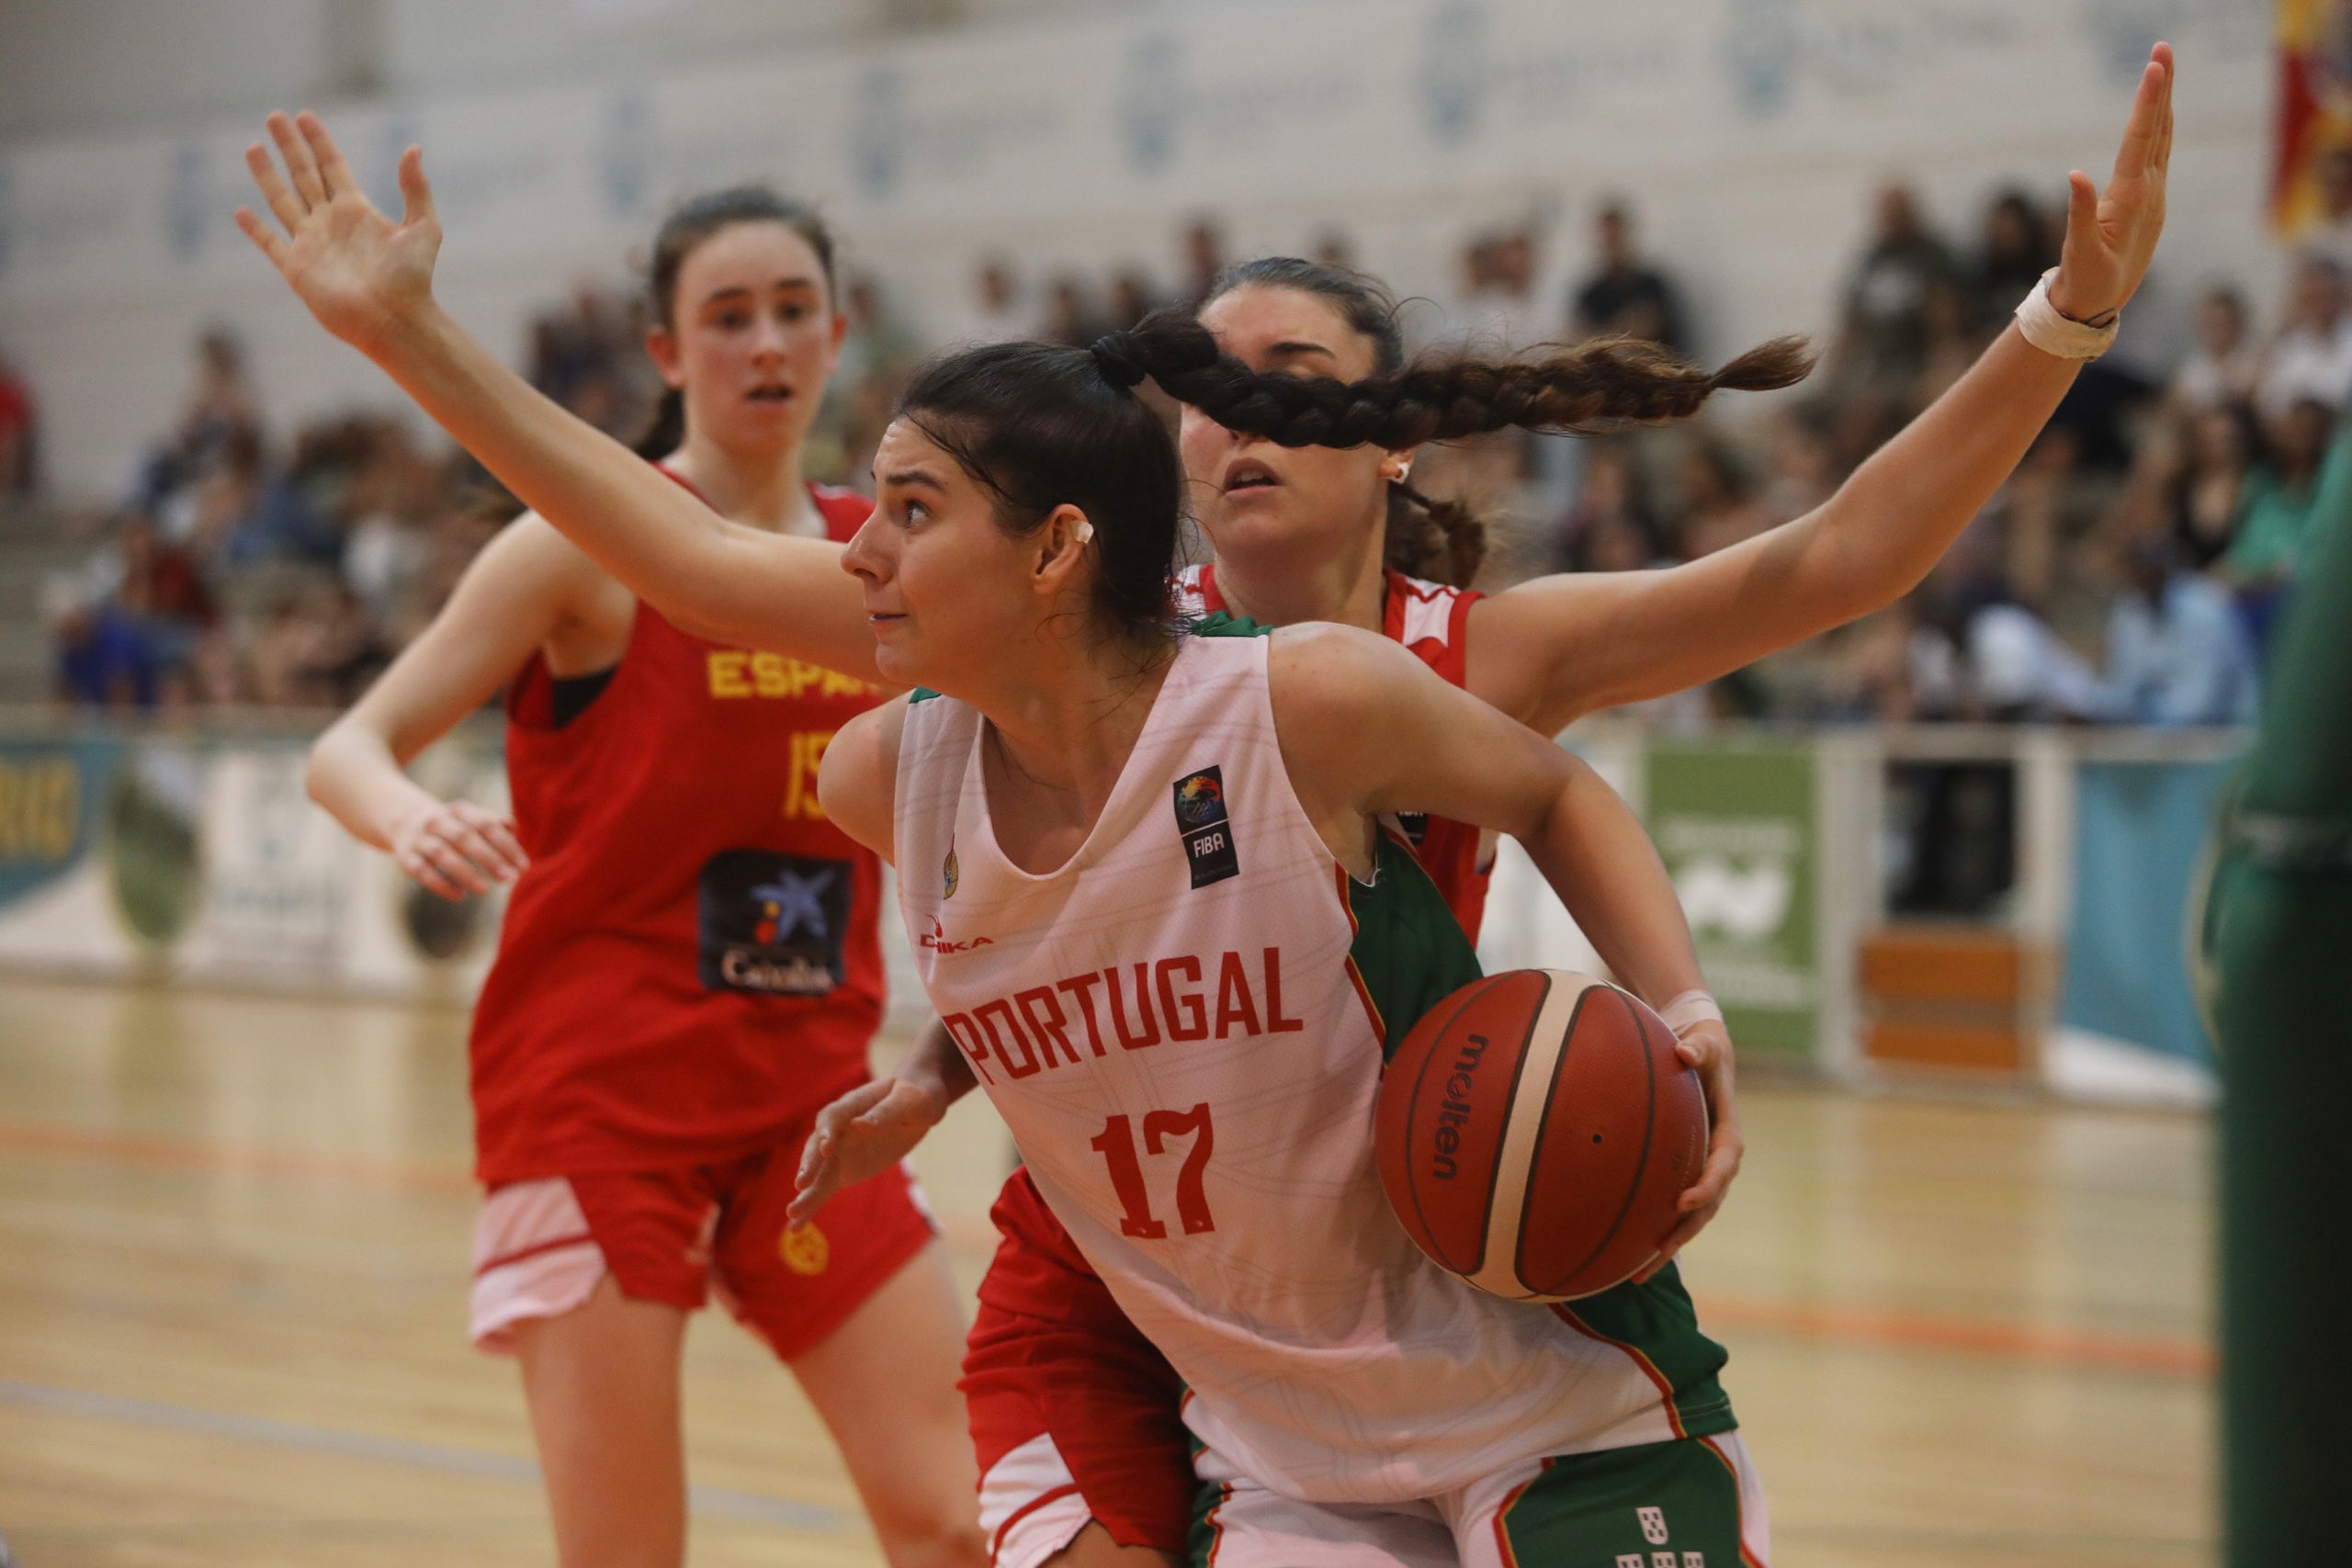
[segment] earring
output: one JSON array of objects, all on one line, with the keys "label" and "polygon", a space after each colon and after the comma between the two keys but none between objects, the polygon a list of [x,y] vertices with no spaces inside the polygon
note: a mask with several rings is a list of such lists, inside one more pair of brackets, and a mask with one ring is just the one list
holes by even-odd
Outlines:
[{"label": "earring", "polygon": [[1393,474],[1389,476],[1390,481],[1400,485],[1408,482],[1412,466],[1408,463],[1400,463],[1396,468]]}]

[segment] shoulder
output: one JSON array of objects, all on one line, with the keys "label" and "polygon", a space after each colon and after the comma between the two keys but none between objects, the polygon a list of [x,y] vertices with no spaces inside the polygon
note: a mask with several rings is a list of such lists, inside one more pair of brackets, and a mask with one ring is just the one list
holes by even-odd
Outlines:
[{"label": "shoulder", "polygon": [[1274,629],[1267,635],[1269,680],[1279,717],[1342,721],[1374,704],[1410,690],[1416,681],[1432,679],[1426,666],[1400,643],[1378,634],[1342,625],[1310,623]]},{"label": "shoulder", "polygon": [[891,858],[898,770],[911,696],[902,695],[865,712],[844,724],[826,746],[820,767],[819,799],[828,818],[852,837],[888,860]]}]

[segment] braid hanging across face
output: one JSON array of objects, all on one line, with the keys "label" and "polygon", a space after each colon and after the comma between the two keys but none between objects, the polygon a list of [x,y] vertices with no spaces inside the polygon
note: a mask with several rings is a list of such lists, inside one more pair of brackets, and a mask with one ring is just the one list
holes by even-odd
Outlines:
[{"label": "braid hanging across face", "polygon": [[1786,337],[1763,344],[1711,373],[1649,342],[1609,337],[1502,361],[1461,355],[1428,356],[1358,381],[1258,372],[1220,352],[1210,332],[1185,311],[1163,310],[1106,341],[1118,360],[1138,367],[1169,394],[1232,430],[1264,437],[1284,446],[1378,446],[1394,450],[1514,428],[1559,434],[1589,434],[1631,423],[1656,423],[1690,417],[1718,389],[1765,390],[1794,385],[1814,364],[1802,338]]}]

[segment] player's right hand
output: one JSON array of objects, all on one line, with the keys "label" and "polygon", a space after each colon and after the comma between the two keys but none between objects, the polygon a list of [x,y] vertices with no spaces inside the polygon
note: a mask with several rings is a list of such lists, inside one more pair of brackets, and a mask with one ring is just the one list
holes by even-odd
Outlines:
[{"label": "player's right hand", "polygon": [[488,892],[519,875],[528,863],[512,823],[468,801],[435,801],[394,824],[387,835],[392,855],[402,873],[437,895],[454,900]]},{"label": "player's right hand", "polygon": [[946,1103],[938,1091],[895,1076],[865,1084],[842,1095],[821,1111],[803,1151],[797,1175],[797,1191],[787,1209],[788,1223],[795,1230],[807,1224],[837,1191],[880,1174],[908,1156],[945,1113]]},{"label": "player's right hand", "polygon": [[407,148],[398,164],[404,214],[396,226],[369,201],[318,117],[306,111],[292,119],[280,111],[267,116],[267,128],[286,167],[283,175],[261,142],[249,145],[245,158],[263,198],[283,232],[248,209],[239,208],[235,220],[329,332],[369,355],[408,314],[430,300],[433,266],[442,237],[417,147]]}]

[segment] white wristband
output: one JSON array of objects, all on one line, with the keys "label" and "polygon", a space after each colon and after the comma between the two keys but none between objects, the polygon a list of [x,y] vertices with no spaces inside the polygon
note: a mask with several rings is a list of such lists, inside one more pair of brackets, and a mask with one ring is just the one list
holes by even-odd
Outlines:
[{"label": "white wristband", "polygon": [[2115,340],[2120,325],[2120,311],[2110,312],[2103,325],[2091,325],[2063,315],[2049,299],[2049,288],[2055,268],[2046,272],[2014,312],[2022,334],[2032,346],[2056,357],[2078,360],[2093,359],[2106,352]]},{"label": "white wristband", "polygon": [[1677,996],[1656,1010],[1679,1039],[1698,1024],[1710,1021],[1719,1023],[1724,1022],[1724,1014],[1713,998],[1704,988],[1693,988]]}]

